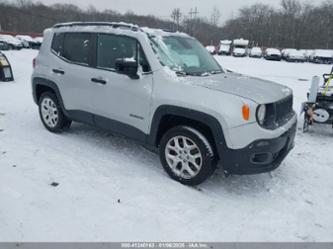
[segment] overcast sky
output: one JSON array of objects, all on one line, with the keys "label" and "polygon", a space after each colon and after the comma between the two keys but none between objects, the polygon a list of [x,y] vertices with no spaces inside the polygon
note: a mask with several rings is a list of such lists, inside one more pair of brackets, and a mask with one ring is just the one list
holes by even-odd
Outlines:
[{"label": "overcast sky", "polygon": [[[199,16],[209,17],[213,6],[217,6],[220,10],[222,14],[221,22],[237,14],[237,11],[240,7],[260,2],[270,4],[273,6],[279,6],[280,0],[39,0],[45,4],[62,3],[74,3],[82,8],[86,8],[91,5],[100,10],[103,10],[107,8],[123,13],[129,10],[139,14],[149,14],[168,19],[173,8],[180,8],[182,12],[187,14],[191,8],[197,7],[199,12]],[[323,2],[325,0],[311,0],[311,3],[316,4]],[[309,2],[309,0],[300,0],[304,2]]]}]

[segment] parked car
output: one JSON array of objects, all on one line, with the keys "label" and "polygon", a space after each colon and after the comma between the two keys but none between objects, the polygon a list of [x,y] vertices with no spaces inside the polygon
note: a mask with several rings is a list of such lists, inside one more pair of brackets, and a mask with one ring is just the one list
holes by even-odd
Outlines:
[{"label": "parked car", "polygon": [[220,44],[218,52],[219,55],[231,55],[231,49],[232,41],[228,40],[223,40],[219,42],[221,43]]},{"label": "parked car", "polygon": [[213,55],[216,54],[216,50],[215,46],[211,45],[207,46],[206,47],[207,51],[211,54]]},{"label": "parked car", "polygon": [[259,47],[253,47],[250,52],[249,56],[253,58],[261,58],[263,57],[263,53],[261,48]]},{"label": "parked car", "polygon": [[6,42],[9,46],[11,50],[12,49],[19,50],[23,48],[22,42],[10,35],[2,34],[0,34],[0,41]]},{"label": "parked car", "polygon": [[0,41],[0,50],[4,51],[5,50],[9,50],[10,48],[10,46],[8,45],[9,44],[3,41]]},{"label": "parked car", "polygon": [[242,48],[234,48],[233,51],[233,56],[236,57],[246,57],[247,55],[246,49]]},{"label": "parked car", "polygon": [[135,140],[158,152],[164,169],[174,179],[184,184],[191,185],[200,184],[212,175],[219,161],[226,174],[252,174],[270,171],[278,167],[293,147],[296,128],[296,115],[293,109],[293,97],[292,90],[284,86],[267,81],[226,72],[196,39],[182,33],[173,33],[121,23],[67,23],[56,25],[44,32],[44,44],[33,63],[32,88],[34,100],[39,107],[41,122],[50,132],[59,133],[69,128],[73,120],[102,128]]},{"label": "parked car", "polygon": [[285,60],[289,62],[304,62],[306,61],[306,57],[305,57],[303,52],[299,50],[293,49],[289,50],[288,51],[286,54],[286,56]]},{"label": "parked car", "polygon": [[319,50],[314,50],[312,54],[310,56],[310,61],[314,63],[321,64],[332,64],[333,62],[333,52],[329,50],[321,50],[317,49]]},{"label": "parked car", "polygon": [[32,48],[34,49],[38,47],[36,46],[38,46],[36,41],[30,36],[26,35],[17,35],[16,38],[20,40],[24,45],[24,48]]},{"label": "parked car", "polygon": [[300,51],[302,52],[305,58],[305,59],[307,62],[310,61],[310,57],[311,55],[314,51],[315,50],[305,49],[301,49]]},{"label": "parked car", "polygon": [[282,57],[280,50],[273,48],[270,48],[266,49],[266,50],[264,58],[267,60],[270,60],[281,61]]},{"label": "parked car", "polygon": [[39,49],[41,46],[43,41],[43,37],[35,37],[34,39],[36,46],[35,44],[35,49]]}]

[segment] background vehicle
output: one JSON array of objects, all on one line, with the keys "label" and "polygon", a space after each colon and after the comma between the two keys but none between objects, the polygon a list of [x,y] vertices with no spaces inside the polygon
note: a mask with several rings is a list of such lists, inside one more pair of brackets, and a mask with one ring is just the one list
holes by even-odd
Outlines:
[{"label": "background vehicle", "polygon": [[19,50],[23,48],[22,42],[19,40],[10,35],[0,34],[0,41],[6,42],[9,46],[11,50],[12,49]]},{"label": "background vehicle", "polygon": [[220,43],[218,53],[220,55],[231,55],[231,49],[232,41],[228,40],[221,40]]},{"label": "background vehicle", "polygon": [[9,50],[10,48],[10,47],[6,42],[2,41],[0,41],[0,50]]},{"label": "background vehicle", "polygon": [[43,37],[36,37],[34,38],[35,44],[34,48],[37,49],[39,49],[42,44],[43,40]]},{"label": "background vehicle", "polygon": [[243,48],[234,48],[233,51],[233,56],[236,57],[246,57],[247,55],[246,50]]},{"label": "background vehicle", "polygon": [[184,184],[191,185],[200,184],[212,175],[218,162],[222,163],[224,172],[228,174],[252,174],[270,171],[278,167],[293,147],[296,128],[296,115],[292,108],[293,94],[289,88],[270,82],[226,72],[197,40],[183,33],[173,33],[121,23],[69,23],[57,25],[45,31],[43,45],[34,63],[35,67],[32,77],[32,86],[34,101],[38,104],[40,117],[45,128],[52,132],[58,133],[70,127],[72,121],[82,122],[102,128],[135,140],[159,152],[161,163],[170,177]]},{"label": "background vehicle", "polygon": [[314,51],[315,50],[307,49],[301,49],[300,51],[302,52],[307,62],[311,61],[310,60],[311,53],[312,55]]},{"label": "background vehicle", "polygon": [[289,49],[285,56],[285,60],[289,62],[304,62],[306,61],[306,57],[305,57],[303,52],[299,50],[293,49],[290,50]]},{"label": "background vehicle", "polygon": [[207,46],[206,47],[207,51],[211,54],[213,55],[216,54],[216,50],[215,46],[211,45]]},{"label": "background vehicle", "polygon": [[20,40],[24,45],[25,48],[35,48],[37,47],[37,43],[31,36],[25,35],[17,35],[16,38]]},{"label": "background vehicle", "polygon": [[294,50],[291,48],[284,48],[286,49],[282,49],[281,52],[281,56],[282,60],[286,60],[287,58],[287,56],[290,50]]},{"label": "background vehicle", "polygon": [[282,57],[280,50],[273,48],[270,48],[266,49],[266,50],[264,58],[267,60],[270,60],[281,61]]},{"label": "background vehicle", "polygon": [[250,52],[249,56],[253,58],[261,58],[263,57],[263,53],[261,48],[259,47],[253,47]]},{"label": "background vehicle", "polygon": [[248,49],[249,41],[241,38],[242,39],[237,39],[233,40],[233,55],[236,57],[246,57],[248,54]]},{"label": "background vehicle", "polygon": [[303,132],[308,132],[309,128],[313,123],[322,124],[329,124],[333,127],[333,67],[331,73],[323,75],[324,80],[324,84],[320,87],[319,77],[314,77],[313,79],[311,88],[307,95],[308,101],[303,103],[304,121],[303,128]]},{"label": "background vehicle", "polygon": [[328,50],[321,50],[317,49],[319,50],[314,50],[314,51],[310,56],[310,61],[314,63],[321,64],[332,64],[333,62],[333,55],[332,51]]}]

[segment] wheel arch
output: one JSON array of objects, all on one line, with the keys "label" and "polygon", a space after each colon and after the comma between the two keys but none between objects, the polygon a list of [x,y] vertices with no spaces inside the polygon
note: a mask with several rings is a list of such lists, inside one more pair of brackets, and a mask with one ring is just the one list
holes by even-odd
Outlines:
[{"label": "wheel arch", "polygon": [[36,77],[32,79],[32,84],[33,98],[35,103],[38,104],[40,96],[42,95],[42,93],[49,91],[54,93],[56,96],[63,111],[65,112],[65,110],[62,99],[59,89],[55,83],[54,82],[47,79]]},{"label": "wheel arch", "polygon": [[226,148],[226,144],[222,126],[216,118],[208,114],[198,111],[186,108],[168,105],[164,105],[157,108],[152,119],[150,133],[148,137],[148,143],[156,147],[158,147],[161,139],[163,135],[167,131],[172,128],[179,125],[188,125],[194,128],[196,128],[205,135],[206,135],[209,140],[220,158]]}]

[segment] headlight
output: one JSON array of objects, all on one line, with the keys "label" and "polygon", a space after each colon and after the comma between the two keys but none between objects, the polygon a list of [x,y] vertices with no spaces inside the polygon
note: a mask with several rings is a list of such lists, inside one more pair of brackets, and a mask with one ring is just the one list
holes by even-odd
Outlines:
[{"label": "headlight", "polygon": [[257,120],[260,125],[263,125],[266,117],[266,105],[259,105],[257,109]]}]

